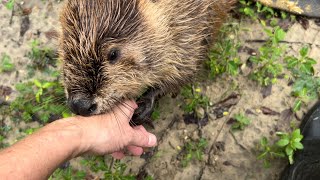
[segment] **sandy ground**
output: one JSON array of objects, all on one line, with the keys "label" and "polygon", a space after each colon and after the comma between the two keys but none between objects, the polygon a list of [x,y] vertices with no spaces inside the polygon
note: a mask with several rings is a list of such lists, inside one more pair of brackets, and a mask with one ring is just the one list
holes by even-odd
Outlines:
[{"label": "sandy ground", "polygon": [[[274,140],[276,131],[289,131],[291,120],[298,125],[306,109],[301,110],[296,116],[289,119],[284,118],[284,113],[293,106],[294,100],[290,95],[291,88],[287,84],[287,80],[283,79],[273,86],[271,95],[265,98],[261,95],[262,88],[244,76],[233,78],[223,76],[214,80],[201,82],[200,86],[208,97],[213,105],[234,93],[238,94],[239,102],[229,110],[230,116],[244,111],[253,122],[243,131],[236,132],[232,135],[229,131],[230,125],[223,126],[224,122],[231,117],[216,118],[213,112],[214,106],[208,108],[209,116],[209,124],[200,129],[197,125],[186,125],[183,120],[182,113],[179,107],[182,101],[180,95],[176,98],[166,97],[160,100],[160,108],[161,116],[159,120],[155,122],[155,129],[149,129],[156,134],[160,141],[158,146],[154,153],[148,153],[141,157],[130,157],[123,160],[129,167],[129,171],[133,174],[145,172],[151,175],[156,179],[217,179],[221,180],[248,179],[258,179],[263,180],[278,179],[280,173],[287,163],[285,160],[274,160],[271,168],[265,169],[261,161],[257,161],[257,142],[264,136]],[[57,43],[54,39],[46,37],[45,33],[59,28],[58,19],[59,10],[61,3],[50,0],[46,3],[35,1],[26,1],[24,7],[33,7],[32,12],[29,16],[30,22],[30,28],[22,38],[20,34],[20,25],[22,21],[22,16],[14,16],[10,25],[11,12],[0,5],[0,53],[6,53],[10,55],[17,67],[17,72],[0,75],[0,85],[13,86],[18,82],[25,81],[26,73],[25,66],[31,61],[25,56],[30,49],[30,40],[37,38],[47,46],[55,47]],[[311,48],[310,56],[316,59],[320,57],[320,38],[319,33],[320,28],[310,19],[310,27],[306,30],[297,22],[290,27],[285,41],[290,55],[296,55],[303,44],[309,44]],[[208,140],[209,144],[205,152],[204,161],[191,163],[187,168],[179,167],[179,147],[183,147],[187,139],[199,139],[200,135]],[[259,24],[244,21],[240,24],[243,29],[239,34],[243,47],[256,49],[262,44],[258,43],[245,43],[249,40],[262,40],[266,38]],[[11,136],[6,140],[11,144],[19,134],[19,128],[27,126],[36,126],[36,125],[22,123],[12,130]],[[264,115],[260,109],[266,107],[278,112],[277,116]],[[241,52],[242,62],[248,58],[248,52]],[[317,67],[316,73],[318,74],[320,67]],[[9,97],[14,98],[15,92]],[[73,163],[76,167],[77,162]]]}]

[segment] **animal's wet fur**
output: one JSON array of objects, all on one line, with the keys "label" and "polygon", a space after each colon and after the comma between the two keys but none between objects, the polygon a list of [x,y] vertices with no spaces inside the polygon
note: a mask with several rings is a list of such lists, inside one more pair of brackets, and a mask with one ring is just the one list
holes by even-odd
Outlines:
[{"label": "animal's wet fur", "polygon": [[[69,98],[92,98],[99,105],[95,114],[103,113],[111,109],[116,104],[125,99],[134,99],[141,95],[148,87],[159,89],[164,93],[176,92],[181,86],[191,81],[202,60],[206,58],[208,48],[211,44],[234,1],[233,0],[127,0],[69,0],[62,11],[61,16],[62,33],[60,41],[60,56],[64,63],[63,68],[64,82]],[[109,50],[115,48],[120,51],[120,58],[115,62],[110,62],[108,58]]]}]

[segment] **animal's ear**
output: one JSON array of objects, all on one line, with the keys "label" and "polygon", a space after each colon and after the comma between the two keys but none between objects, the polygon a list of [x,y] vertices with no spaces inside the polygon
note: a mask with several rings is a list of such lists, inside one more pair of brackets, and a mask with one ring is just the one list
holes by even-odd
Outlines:
[{"label": "animal's ear", "polygon": [[57,40],[59,40],[62,34],[62,32],[60,32],[55,29],[52,29],[46,32],[45,33],[46,38],[50,40],[52,39]]}]

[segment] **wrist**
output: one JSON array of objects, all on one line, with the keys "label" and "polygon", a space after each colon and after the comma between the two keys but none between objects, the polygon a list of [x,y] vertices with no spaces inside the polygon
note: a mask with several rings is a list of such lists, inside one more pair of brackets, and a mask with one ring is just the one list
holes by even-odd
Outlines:
[{"label": "wrist", "polygon": [[83,141],[83,128],[77,123],[77,119],[72,117],[73,118],[62,119],[54,122],[49,125],[43,129],[43,132],[51,132],[55,133],[56,138],[61,142],[61,146],[62,146],[69,147],[65,150],[69,152],[70,159],[78,156],[84,153],[83,151],[84,151],[82,147]]}]

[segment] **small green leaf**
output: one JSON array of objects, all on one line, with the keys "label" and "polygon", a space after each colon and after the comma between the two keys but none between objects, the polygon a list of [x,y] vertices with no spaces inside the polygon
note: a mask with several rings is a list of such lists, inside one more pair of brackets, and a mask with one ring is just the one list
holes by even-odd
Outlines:
[{"label": "small green leaf", "polygon": [[294,105],[293,110],[295,112],[299,111],[300,110],[302,105],[302,101],[301,100],[297,100]]},{"label": "small green leaf", "polygon": [[268,144],[268,139],[265,137],[264,137],[260,140],[260,144],[263,146],[267,146]]},{"label": "small green leaf", "polygon": [[5,5],[8,10],[12,10],[14,6],[15,0],[9,0]]},{"label": "small green leaf", "polygon": [[302,150],[304,147],[302,143],[298,142],[294,142],[293,145],[296,149]]},{"label": "small green leaf", "polygon": [[252,17],[254,16],[254,10],[250,8],[246,7],[245,9],[244,7],[244,13],[249,16]]},{"label": "small green leaf", "polygon": [[300,129],[297,129],[292,132],[292,138],[294,139],[298,139],[296,138],[302,139],[303,135],[302,137]]},{"label": "small green leaf", "polygon": [[280,28],[277,28],[275,31],[275,36],[277,40],[278,41],[282,41],[285,37],[286,34],[284,30]]},{"label": "small green leaf", "polygon": [[36,79],[35,78],[34,83],[37,87],[42,88],[42,85],[40,81]]},{"label": "small green leaf", "polygon": [[289,144],[289,140],[287,139],[280,139],[277,143],[278,146],[283,147]]},{"label": "small green leaf", "polygon": [[279,136],[287,136],[287,133],[281,132],[276,132],[276,135]]},{"label": "small green leaf", "polygon": [[285,151],[288,156],[292,155],[294,151],[293,150],[290,146],[287,146],[285,149]]},{"label": "small green leaf", "polygon": [[266,151],[264,152],[257,157],[258,160],[262,159],[266,157],[268,153],[268,151]]},{"label": "small green leaf", "polygon": [[308,55],[309,51],[309,47],[306,46],[304,47],[300,50],[300,54],[302,57],[306,57]]},{"label": "small green leaf", "polygon": [[65,112],[62,113],[63,118],[67,118],[72,117],[72,114]]},{"label": "small green leaf", "polygon": [[52,82],[48,82],[44,84],[43,84],[42,88],[47,89],[54,86],[56,84]]},{"label": "small green leaf", "polygon": [[285,60],[288,64],[288,68],[291,69],[295,67],[295,65],[296,67],[299,62],[299,60],[297,58],[293,57],[288,57],[286,58],[285,59]]}]

